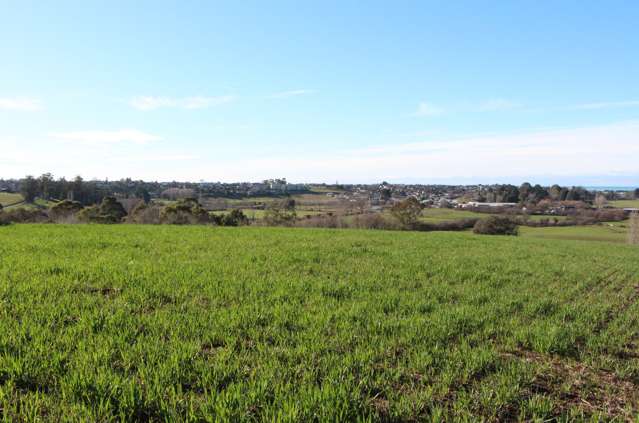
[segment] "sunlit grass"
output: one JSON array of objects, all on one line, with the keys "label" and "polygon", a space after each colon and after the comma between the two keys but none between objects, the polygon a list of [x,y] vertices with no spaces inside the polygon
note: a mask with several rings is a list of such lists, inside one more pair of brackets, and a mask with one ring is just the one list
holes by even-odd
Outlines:
[{"label": "sunlit grass", "polygon": [[555,227],[543,227],[539,228],[529,227],[520,227],[520,236],[527,237],[550,239],[577,240],[588,241],[602,241],[619,243],[623,243],[627,242],[628,234],[628,220],[621,222],[605,222],[597,225],[577,226]]},{"label": "sunlit grass", "polygon": [[76,421],[147,420],[237,421],[242,420],[308,421],[493,419],[606,418],[636,414],[639,361],[637,357],[639,250],[632,246],[506,237],[477,236],[469,233],[429,233],[352,230],[146,226],[141,225],[14,225],[0,228],[0,413],[8,420]]},{"label": "sunlit grass", "polygon": [[639,199],[635,200],[623,200],[611,201],[609,204],[615,207],[622,208],[639,208]]}]

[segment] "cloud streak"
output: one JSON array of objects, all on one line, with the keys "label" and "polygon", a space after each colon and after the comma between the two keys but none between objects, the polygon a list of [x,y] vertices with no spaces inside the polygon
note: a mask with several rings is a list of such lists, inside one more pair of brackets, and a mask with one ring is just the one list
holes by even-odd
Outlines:
[{"label": "cloud streak", "polygon": [[285,174],[293,181],[329,181],[337,179],[352,182],[371,182],[387,179],[397,181],[418,180],[424,182],[451,179],[496,182],[547,179],[549,174],[558,179],[600,174],[616,175],[637,173],[636,159],[639,155],[639,120],[599,126],[568,129],[555,129],[508,135],[488,135],[448,141],[438,141],[376,146],[355,151],[335,151],[330,155],[298,156],[251,158],[238,162],[229,162],[216,166],[216,175],[207,174],[202,178],[233,180],[257,180],[275,174]]},{"label": "cloud streak", "polygon": [[0,110],[19,111],[31,112],[43,110],[43,106],[41,100],[35,98],[17,97],[10,98],[8,97],[0,97]]},{"label": "cloud streak", "polygon": [[129,103],[131,107],[141,111],[149,111],[164,108],[176,108],[189,110],[206,108],[232,102],[236,97],[232,95],[210,97],[204,96],[197,96],[178,98],[155,96],[140,96],[132,98]]},{"label": "cloud streak", "polygon": [[420,117],[434,117],[442,115],[445,111],[443,109],[431,103],[425,102],[420,102],[417,109],[413,114],[413,116]]},{"label": "cloud streak", "polygon": [[305,95],[312,94],[316,93],[318,91],[311,89],[298,89],[296,90],[292,90],[280,92],[271,95],[267,98],[280,99],[288,98]]},{"label": "cloud streak", "polygon": [[578,110],[594,110],[601,109],[618,108],[639,107],[639,100],[632,100],[630,101],[604,102],[585,103],[574,106],[571,108]]},{"label": "cloud streak", "polygon": [[511,110],[516,109],[521,107],[520,104],[510,100],[499,98],[490,99],[483,102],[477,107],[477,111],[482,112],[490,112]]},{"label": "cloud streak", "polygon": [[161,140],[161,137],[137,130],[133,129],[123,129],[112,131],[75,131],[49,134],[49,136],[57,140],[68,142],[75,142],[85,144],[113,144],[122,143],[145,144],[155,141]]}]

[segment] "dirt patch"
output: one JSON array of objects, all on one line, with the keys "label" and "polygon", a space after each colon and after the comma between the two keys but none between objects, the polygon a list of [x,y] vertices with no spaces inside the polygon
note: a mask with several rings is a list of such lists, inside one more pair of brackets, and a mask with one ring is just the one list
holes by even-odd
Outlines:
[{"label": "dirt patch", "polygon": [[222,340],[214,340],[214,341],[203,343],[200,349],[199,354],[203,356],[208,357],[215,355],[219,349],[224,348],[227,344]]},{"label": "dirt patch", "polygon": [[372,399],[372,406],[379,415],[384,417],[389,416],[390,408],[390,404],[388,400],[384,398],[376,398]]},{"label": "dirt patch", "polygon": [[101,295],[105,297],[112,297],[116,296],[120,294],[122,290],[121,288],[109,287],[85,287],[84,291],[91,294],[96,294]]},{"label": "dirt patch", "polygon": [[555,405],[553,412],[555,417],[566,416],[571,409],[577,409],[587,416],[602,416],[619,421],[633,422],[639,412],[639,386],[631,381],[621,379],[612,372],[602,369],[595,369],[580,362],[563,360],[557,357],[524,350],[520,350],[501,354],[505,359],[516,360],[539,364],[547,370],[542,373],[537,374],[529,387],[530,394],[542,394],[552,398]]}]

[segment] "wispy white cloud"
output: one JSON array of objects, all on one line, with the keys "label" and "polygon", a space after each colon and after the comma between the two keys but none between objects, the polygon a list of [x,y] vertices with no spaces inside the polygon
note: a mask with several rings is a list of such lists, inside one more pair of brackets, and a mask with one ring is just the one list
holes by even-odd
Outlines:
[{"label": "wispy white cloud", "polygon": [[236,97],[232,95],[226,95],[222,96],[215,96],[211,97],[203,96],[197,96],[178,98],[155,96],[140,96],[132,98],[129,104],[136,109],[143,111],[148,111],[163,108],[200,109],[232,102]]},{"label": "wispy white cloud", "polygon": [[466,103],[451,107],[447,110],[435,104],[427,102],[423,102],[419,103],[417,110],[411,115],[419,117],[435,117],[440,116],[446,113],[450,114],[455,113],[493,112],[511,110],[521,108],[521,104],[504,98],[492,98],[479,103]]},{"label": "wispy white cloud", "polygon": [[16,97],[11,98],[5,97],[0,97],[0,109],[4,110],[19,111],[25,111],[30,112],[42,110],[43,106],[41,100],[36,98]]},{"label": "wispy white cloud", "polygon": [[604,109],[611,108],[620,108],[635,107],[639,107],[639,100],[633,100],[629,101],[605,102],[599,102],[587,103],[576,105],[572,107],[573,109],[584,110]]},{"label": "wispy white cloud", "polygon": [[279,99],[284,98],[288,98],[292,97],[299,96],[316,93],[318,91],[311,89],[299,89],[295,90],[292,90],[275,93],[269,96],[269,98],[277,98]]},{"label": "wispy white cloud", "polygon": [[175,103],[175,100],[169,98],[163,97],[142,96],[131,99],[130,104],[133,107],[139,110],[146,111],[164,107],[174,107]]},{"label": "wispy white cloud", "polygon": [[152,155],[137,156],[133,156],[129,155],[114,158],[114,160],[125,162],[168,162],[187,161],[196,160],[200,158],[200,157],[196,155],[186,154],[181,154],[178,153],[174,154]]},{"label": "wispy white cloud", "polygon": [[442,115],[444,113],[443,109],[433,104],[425,102],[421,102],[418,106],[417,110],[413,114],[413,116],[422,117],[434,117]]},{"label": "wispy white cloud", "polygon": [[306,181],[328,181],[337,179],[352,182],[368,182],[386,179],[398,181],[407,180],[436,181],[444,178],[480,181],[495,181],[547,179],[549,174],[560,179],[596,174],[604,175],[637,174],[636,158],[639,154],[639,120],[592,127],[542,130],[508,135],[485,135],[454,140],[383,145],[355,151],[333,151],[329,154],[315,154],[311,159],[306,155],[294,155],[246,158],[241,161],[226,162],[215,167],[214,175],[201,168],[203,175],[199,177],[214,180],[257,180],[276,174],[286,174],[291,180]]},{"label": "wispy white cloud", "polygon": [[516,109],[521,107],[521,104],[507,99],[499,98],[493,98],[495,99],[490,99],[483,102],[478,105],[477,111],[482,112],[489,112],[511,110]]},{"label": "wispy white cloud", "polygon": [[76,142],[86,144],[104,144],[123,143],[144,144],[155,141],[161,140],[161,137],[137,130],[133,129],[123,129],[112,131],[75,131],[49,134],[52,138],[63,141],[72,142]]}]

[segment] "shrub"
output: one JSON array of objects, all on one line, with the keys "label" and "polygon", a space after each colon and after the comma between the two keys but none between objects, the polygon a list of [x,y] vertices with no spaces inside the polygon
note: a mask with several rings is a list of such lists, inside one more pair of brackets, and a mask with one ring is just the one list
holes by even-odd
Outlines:
[{"label": "shrub", "polygon": [[214,212],[209,212],[209,214],[208,219],[211,224],[219,226],[223,226],[223,222],[224,216],[220,214],[218,214]]},{"label": "shrub", "polygon": [[242,210],[238,209],[233,209],[232,211],[225,215],[221,217],[221,224],[224,226],[235,226],[248,225],[249,223],[248,217],[244,214]]},{"label": "shrub", "polygon": [[391,209],[391,213],[399,222],[403,228],[412,229],[416,226],[423,207],[421,203],[415,197],[411,197],[403,201],[394,204]]},{"label": "shrub", "polygon": [[209,215],[205,209],[199,204],[197,200],[193,198],[180,200],[163,208],[160,213],[160,222],[166,224],[201,224],[209,222]]},{"label": "shrub", "polygon": [[477,234],[492,235],[518,235],[518,227],[516,223],[509,218],[500,216],[490,216],[490,217],[478,220],[473,227],[473,232]]},{"label": "shrub", "polygon": [[127,218],[127,223],[146,224],[158,224],[161,222],[160,217],[161,208],[155,205],[151,204],[147,204],[143,202],[139,202],[131,211]]},{"label": "shrub", "polygon": [[61,223],[70,223],[74,222],[76,218],[75,215],[84,208],[80,202],[68,200],[63,201],[59,202],[50,207],[48,214],[51,221]]},{"label": "shrub", "polygon": [[464,218],[466,219],[461,219],[446,221],[439,222],[435,223],[425,222],[420,222],[416,229],[422,231],[460,231],[468,229],[473,228],[479,220],[478,218]]},{"label": "shrub", "polygon": [[613,221],[620,221],[625,220],[626,216],[624,210],[620,209],[603,209],[601,210],[597,210],[594,214],[595,219],[600,222]]},{"label": "shrub", "polygon": [[264,219],[267,224],[277,226],[282,225],[289,226],[293,224],[297,217],[295,209],[296,204],[294,199],[286,199],[272,202],[266,210]]},{"label": "shrub", "polygon": [[368,213],[354,216],[353,220],[351,225],[356,228],[361,229],[371,229],[394,230],[399,229],[397,222],[391,219],[387,219],[380,213]]},{"label": "shrub", "polygon": [[48,218],[47,214],[41,210],[32,208],[18,207],[17,208],[5,209],[0,212],[0,220],[3,224],[16,223],[39,223],[46,222]]},{"label": "shrub", "polygon": [[83,209],[77,214],[78,220],[88,223],[98,223],[109,224],[120,223],[127,214],[122,205],[113,197],[104,197],[101,204],[98,206],[94,205]]},{"label": "shrub", "polygon": [[105,223],[120,223],[127,214],[122,204],[117,201],[114,197],[105,197],[102,202],[99,208],[100,212],[100,219]]},{"label": "shrub", "polygon": [[76,215],[79,221],[86,223],[91,223],[99,221],[99,210],[98,206],[94,205],[85,208],[80,211]]}]

